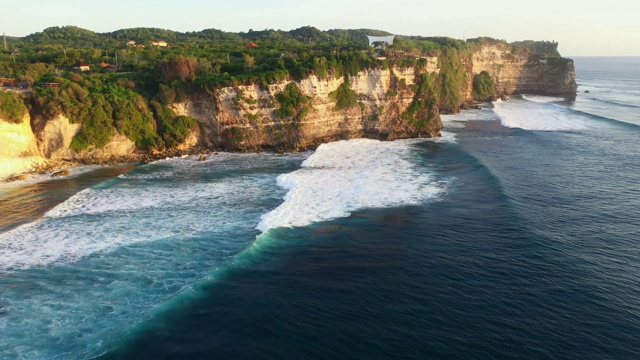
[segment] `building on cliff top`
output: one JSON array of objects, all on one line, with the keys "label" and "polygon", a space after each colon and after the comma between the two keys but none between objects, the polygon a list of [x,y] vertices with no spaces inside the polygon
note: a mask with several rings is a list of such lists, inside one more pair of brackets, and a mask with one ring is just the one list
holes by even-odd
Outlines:
[{"label": "building on cliff top", "polygon": [[86,63],[82,62],[78,62],[73,65],[72,64],[72,69],[80,71],[89,71],[90,69],[90,65]]},{"label": "building on cliff top", "polygon": [[375,43],[390,45],[392,45],[395,37],[395,35],[385,36],[374,36],[366,35],[368,39],[369,43],[369,46],[374,46]]}]

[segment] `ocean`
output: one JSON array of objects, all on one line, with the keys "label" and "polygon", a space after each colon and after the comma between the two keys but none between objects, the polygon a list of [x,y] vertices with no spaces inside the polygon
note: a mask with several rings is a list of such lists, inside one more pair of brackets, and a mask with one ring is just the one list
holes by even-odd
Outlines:
[{"label": "ocean", "polygon": [[517,96],[444,118],[443,138],[384,142],[362,139],[323,144],[315,151],[290,154],[211,154],[205,162],[194,156],[162,160],[150,164],[76,169],[71,177],[43,182],[1,185],[0,197],[0,359],[457,359],[640,359],[640,89],[640,58],[575,58],[579,93],[575,100],[529,95]]}]

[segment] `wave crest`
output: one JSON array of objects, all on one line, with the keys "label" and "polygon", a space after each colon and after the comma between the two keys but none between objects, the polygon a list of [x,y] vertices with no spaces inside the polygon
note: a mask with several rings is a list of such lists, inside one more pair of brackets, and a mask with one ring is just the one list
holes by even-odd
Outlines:
[{"label": "wave crest", "polygon": [[317,222],[349,216],[352,211],[367,208],[378,208],[418,204],[435,199],[444,192],[444,185],[436,182],[430,174],[416,170],[410,161],[411,153],[410,141],[383,142],[367,139],[359,139],[322,144],[313,155],[303,162],[302,169],[286,174],[280,175],[277,179],[278,185],[288,190],[283,203],[272,211],[262,216],[257,228],[263,232],[275,227],[301,227]]},{"label": "wave crest", "polygon": [[520,128],[525,130],[540,131],[559,131],[584,130],[589,128],[586,121],[577,118],[571,114],[568,110],[545,101],[537,101],[516,99],[512,99],[508,101],[497,101],[493,103],[494,107],[494,111],[499,118],[503,126],[511,128]]}]

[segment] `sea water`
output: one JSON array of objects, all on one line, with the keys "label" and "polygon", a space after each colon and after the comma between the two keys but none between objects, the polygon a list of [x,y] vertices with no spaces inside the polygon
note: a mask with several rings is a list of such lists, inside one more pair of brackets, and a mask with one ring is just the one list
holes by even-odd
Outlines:
[{"label": "sea water", "polygon": [[133,168],[103,169],[33,187],[0,187],[3,215],[24,202],[30,216],[3,221],[0,236],[0,358],[51,359],[120,358],[416,358],[616,358],[640,358],[640,163],[640,58],[576,58],[579,93],[576,99],[525,95],[485,105],[481,109],[443,117],[445,129],[443,139],[384,142],[362,139],[324,144],[315,151],[293,154],[211,154],[205,162],[192,157],[165,160]]}]

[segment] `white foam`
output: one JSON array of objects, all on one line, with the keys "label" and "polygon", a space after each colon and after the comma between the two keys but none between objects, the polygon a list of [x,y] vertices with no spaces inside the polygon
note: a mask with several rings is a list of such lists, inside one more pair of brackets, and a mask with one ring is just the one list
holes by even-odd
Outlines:
[{"label": "white foam", "polygon": [[410,161],[412,141],[383,142],[367,139],[340,141],[321,145],[313,155],[303,162],[302,169],[288,174],[280,175],[277,179],[278,185],[288,190],[283,203],[272,211],[262,216],[257,228],[263,232],[275,227],[298,227],[347,216],[353,211],[366,208],[378,208],[408,205],[416,205],[436,198],[443,193],[444,186],[435,182],[432,176],[422,169],[415,169]]},{"label": "white foam", "polygon": [[589,128],[587,122],[574,116],[567,110],[561,107],[545,102],[537,102],[514,98],[508,101],[498,101],[494,102],[494,111],[498,116],[503,126],[511,128],[518,128],[535,131],[558,131],[583,130]]},{"label": "white foam", "polygon": [[483,107],[480,109],[464,110],[456,114],[445,114],[441,115],[441,118],[445,127],[455,127],[455,122],[478,121],[493,121],[498,120],[496,116],[491,107]]},{"label": "white foam", "polygon": [[54,262],[72,262],[96,253],[112,251],[120,247],[142,242],[154,241],[177,236],[182,239],[205,232],[222,231],[238,225],[243,213],[258,199],[268,196],[265,189],[271,187],[272,176],[261,178],[228,179],[222,182],[193,184],[187,186],[161,187],[127,186],[123,184],[117,187],[106,189],[85,189],[51,210],[41,219],[0,234],[0,270],[9,271],[47,265]]},{"label": "white foam", "polygon": [[138,188],[85,189],[71,197],[45,214],[45,217],[57,218],[87,214],[99,214],[109,212],[137,211],[145,209],[164,208],[194,201],[203,196],[211,196],[211,192],[219,192],[232,191],[233,185],[229,184],[218,184],[215,188],[204,184],[191,184],[187,187],[158,187],[142,189]]},{"label": "white foam", "polygon": [[567,99],[560,97],[549,96],[539,95],[522,95],[522,98],[529,101],[540,103],[548,103],[564,101]]},{"label": "white foam", "polygon": [[456,142],[456,136],[453,132],[442,131],[440,137],[437,137],[425,139],[427,141],[438,143]]},{"label": "white foam", "polygon": [[69,175],[56,177],[54,179],[51,175],[55,172],[37,173],[32,173],[28,174],[28,178],[25,180],[20,180],[4,183],[6,182],[0,182],[0,190],[5,188],[9,188],[26,185],[34,184],[47,181],[64,179],[76,177],[80,175],[97,169],[103,167],[108,167],[108,165],[82,165],[80,166],[75,166],[67,168],[70,173]]}]

